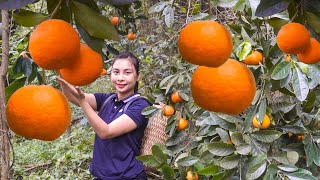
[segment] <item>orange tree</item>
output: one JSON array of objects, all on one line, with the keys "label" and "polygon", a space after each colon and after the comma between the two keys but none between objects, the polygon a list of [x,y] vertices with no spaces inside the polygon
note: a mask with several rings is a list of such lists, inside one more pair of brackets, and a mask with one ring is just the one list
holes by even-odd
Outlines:
[{"label": "orange tree", "polygon": [[[298,55],[285,53],[280,50],[276,42],[276,37],[281,27],[289,22],[297,22],[306,27],[313,38],[319,40],[319,4],[316,0],[302,1],[304,0],[280,1],[257,0],[243,1],[233,0],[228,3],[224,1],[161,1],[148,8],[149,19],[145,20],[143,14],[146,10],[140,7],[142,2],[129,0],[117,1],[101,0],[98,7],[95,1],[74,0],[70,1],[56,1],[46,0],[47,7],[46,11],[33,12],[27,7],[13,13],[15,22],[24,26],[33,26],[48,18],[58,18],[74,24],[84,41],[97,52],[103,52],[106,65],[110,56],[126,50],[132,51],[141,59],[144,67],[141,91],[154,103],[164,103],[173,107],[174,113],[168,120],[166,131],[170,137],[165,145],[157,145],[152,148],[152,155],[137,157],[147,165],[156,167],[159,171],[162,179],[185,179],[185,177],[196,179],[195,174],[200,179],[230,179],[235,176],[241,179],[317,179],[320,162],[318,109],[319,105],[318,88],[320,77],[320,70],[317,64],[305,64],[301,62]],[[231,33],[233,48],[230,57],[240,62],[255,51],[262,52],[263,58],[257,65],[247,65],[255,76],[256,88],[255,96],[249,107],[239,114],[233,115],[214,112],[201,108],[194,102],[190,88],[192,74],[198,66],[188,63],[181,58],[178,48],[178,40],[181,29],[192,21],[212,19],[225,26]],[[46,82],[54,85],[54,73],[46,72],[33,63],[28,53],[22,53],[9,69],[9,85],[6,89],[7,97],[26,83],[31,83],[37,78],[40,83]],[[108,18],[100,13],[100,9],[108,10],[107,3],[115,6],[117,14],[109,13],[113,16],[118,15],[121,21],[115,28]],[[271,125],[265,129],[255,128],[252,124],[253,119],[257,119],[258,123],[263,123],[265,115],[270,117]],[[180,117],[188,121],[188,127],[177,130]],[[184,101],[173,102],[170,95],[176,91]],[[146,30],[155,26],[145,26],[145,22],[152,22],[157,25],[155,29],[149,29],[150,34],[145,34]],[[126,36],[130,32],[137,34],[136,39],[128,41]],[[157,110],[150,107],[143,112],[149,116]],[[112,40],[119,40],[118,34],[123,36],[118,43]],[[228,98],[231,102],[233,94],[229,93]],[[292,33],[299,39],[301,34]],[[290,57],[290,61],[286,61],[286,57]],[[193,177],[188,176],[192,171]]]}]

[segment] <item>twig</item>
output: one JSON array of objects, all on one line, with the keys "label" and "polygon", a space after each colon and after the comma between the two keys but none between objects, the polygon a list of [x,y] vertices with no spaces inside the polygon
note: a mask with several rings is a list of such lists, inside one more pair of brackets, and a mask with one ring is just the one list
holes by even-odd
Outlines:
[{"label": "twig", "polygon": [[60,0],[58,4],[55,8],[54,10],[50,16],[50,18],[53,18],[55,16],[59,9],[61,5],[64,0]]},{"label": "twig", "polygon": [[191,0],[189,0],[188,3],[188,8],[186,18],[186,24],[188,24],[188,18],[190,10],[191,2]]},{"label": "twig", "polygon": [[49,162],[45,163],[32,166],[30,165],[26,165],[26,167],[31,166],[31,167],[24,170],[24,172],[25,172],[29,171],[38,167],[45,166],[52,164],[52,162]]}]

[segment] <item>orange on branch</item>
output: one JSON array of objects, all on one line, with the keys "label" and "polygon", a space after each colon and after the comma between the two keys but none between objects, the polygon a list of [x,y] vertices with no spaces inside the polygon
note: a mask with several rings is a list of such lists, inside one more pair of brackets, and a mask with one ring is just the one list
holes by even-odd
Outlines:
[{"label": "orange on branch", "polygon": [[184,27],[180,33],[178,44],[179,51],[182,58],[190,63],[199,65],[204,66],[213,67],[217,67],[221,65],[227,61],[231,54],[233,46],[232,38],[230,33],[226,27],[217,22],[213,21],[195,21],[190,23]]},{"label": "orange on branch", "polygon": [[307,47],[305,51],[297,55],[301,62],[308,64],[314,64],[320,61],[320,43],[314,38],[312,38],[311,37],[309,46]]},{"label": "orange on branch", "polygon": [[164,105],[163,112],[164,116],[172,116],[173,115],[175,110],[174,109],[172,106],[168,105],[166,105],[165,107]]},{"label": "orange on branch", "polygon": [[226,63],[217,68],[212,68],[203,66],[199,66],[195,71],[192,77],[191,84],[191,90],[192,96],[196,104],[204,109],[211,111],[224,113],[229,114],[238,114],[244,111],[251,103],[254,98],[256,91],[256,83],[252,72],[248,69],[246,65],[237,61],[233,59],[229,59]]},{"label": "orange on branch", "polygon": [[197,173],[194,173],[190,171],[188,171],[187,174],[186,179],[189,180],[198,180],[199,178]]},{"label": "orange on branch", "polygon": [[81,86],[87,85],[95,81],[100,75],[102,71],[103,67],[103,61],[101,55],[93,50],[88,46],[85,44],[81,43],[80,52],[78,56],[76,58],[76,62],[70,66],[66,68],[60,69],[59,71],[63,79],[64,79],[72,85]]},{"label": "orange on branch", "polygon": [[189,123],[188,120],[187,120],[184,118],[180,118],[177,125],[177,129],[180,130],[185,130],[188,126]]},{"label": "orange on branch", "polygon": [[99,74],[103,76],[106,75],[107,75],[107,70],[106,69],[102,69],[102,72]]},{"label": "orange on branch", "polygon": [[258,117],[254,116],[252,123],[255,128],[264,129],[266,129],[270,127],[271,121],[270,117],[267,115],[265,115],[263,119],[261,124],[259,123],[257,118]]},{"label": "orange on branch", "polygon": [[79,54],[80,46],[80,40],[79,36],[72,26],[68,23],[62,20],[56,19],[49,19],[39,24],[33,31],[30,36],[29,43],[29,48],[30,54],[35,63],[39,66],[45,69],[58,69],[66,67],[74,63],[75,57]]},{"label": "orange on branch", "polygon": [[128,40],[132,40],[136,39],[136,35],[134,33],[130,32],[129,32],[127,36]]},{"label": "orange on branch", "polygon": [[301,24],[292,22],[282,26],[277,35],[276,40],[277,44],[281,51],[288,54],[297,54],[301,53],[305,51],[310,42],[310,34],[308,30]]},{"label": "orange on branch", "polygon": [[261,63],[263,59],[263,56],[261,52],[253,50],[251,54],[249,55],[244,59],[244,63],[248,65],[259,65],[260,61]]},{"label": "orange on branch", "polygon": [[178,103],[183,101],[183,99],[180,95],[178,91],[174,92],[171,94],[171,101],[174,103]]},{"label": "orange on branch", "polygon": [[111,21],[112,25],[116,26],[117,25],[118,25],[120,21],[119,18],[120,17],[114,16],[112,18],[111,16]]},{"label": "orange on branch", "polygon": [[65,96],[59,91],[51,86],[45,85],[35,86],[37,85],[29,85],[21,88],[14,92],[8,101],[6,109],[6,114],[9,126],[12,131],[19,135],[29,138],[40,139],[40,140],[51,141],[56,139],[63,134],[68,127],[70,123],[71,119],[71,111],[70,106]]}]

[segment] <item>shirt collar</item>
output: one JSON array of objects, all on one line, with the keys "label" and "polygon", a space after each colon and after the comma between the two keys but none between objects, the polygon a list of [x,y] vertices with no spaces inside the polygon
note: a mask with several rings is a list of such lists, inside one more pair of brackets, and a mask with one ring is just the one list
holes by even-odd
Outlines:
[{"label": "shirt collar", "polygon": [[[140,96],[140,94],[138,93],[133,93],[133,94],[129,96],[122,100],[119,101],[123,101],[125,103],[129,102],[129,101],[138,96]],[[117,101],[118,99],[117,93],[114,100]]]}]

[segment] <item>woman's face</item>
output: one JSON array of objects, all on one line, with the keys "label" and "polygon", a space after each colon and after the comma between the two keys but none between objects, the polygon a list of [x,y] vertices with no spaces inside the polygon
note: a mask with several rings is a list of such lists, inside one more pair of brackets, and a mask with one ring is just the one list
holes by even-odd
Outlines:
[{"label": "woman's face", "polygon": [[116,89],[117,92],[124,95],[129,95],[134,93],[134,88],[136,83],[139,79],[140,78],[138,74],[137,74],[134,66],[130,60],[128,59],[117,59],[114,63],[112,67],[111,76],[111,80],[113,85]]}]

